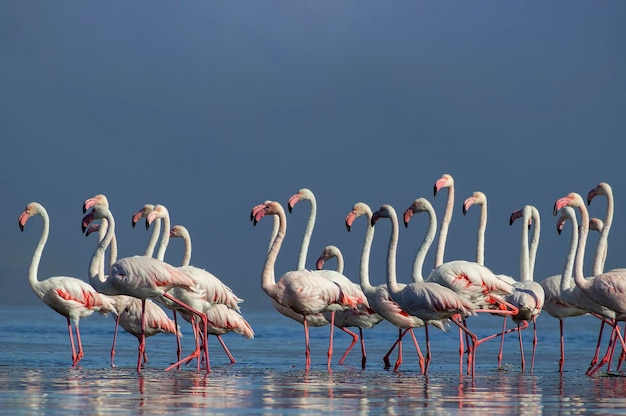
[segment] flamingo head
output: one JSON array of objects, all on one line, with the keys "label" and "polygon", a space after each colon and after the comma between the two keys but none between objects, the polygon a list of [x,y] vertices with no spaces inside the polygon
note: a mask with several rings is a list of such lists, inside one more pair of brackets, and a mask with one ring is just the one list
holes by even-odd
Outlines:
[{"label": "flamingo head", "polygon": [[410,219],[414,214],[422,212],[426,212],[433,208],[429,201],[424,198],[417,198],[411,205],[411,206],[404,211],[403,219],[405,227],[408,227],[408,222],[409,224]]},{"label": "flamingo head", "polygon": [[381,208],[372,214],[371,223],[373,227],[377,221],[381,218],[390,218],[395,211],[394,210],[390,205],[384,204],[386,205],[381,206]]},{"label": "flamingo head", "polygon": [[45,211],[40,204],[35,202],[32,202],[27,205],[25,209],[20,215],[18,219],[18,224],[21,232],[23,231],[26,223],[30,218],[37,215],[41,215],[42,212]]},{"label": "flamingo head", "polygon": [[453,186],[454,182],[453,177],[449,174],[443,174],[439,180],[437,180],[434,186],[434,196],[436,196],[439,191],[443,188],[446,187],[448,188]]},{"label": "flamingo head", "polygon": [[465,215],[471,206],[475,204],[482,205],[486,204],[486,198],[485,194],[479,191],[476,191],[469,197],[464,201],[462,208],[463,215]]},{"label": "flamingo head", "polygon": [[253,223],[253,226],[257,226],[256,225],[260,219],[269,214],[274,215],[278,214],[280,211],[284,211],[278,202],[274,201],[265,201],[265,202],[254,207],[251,212],[250,218]]},{"label": "flamingo head", "polygon": [[163,219],[169,216],[169,215],[168,211],[166,207],[160,204],[159,204],[154,207],[154,208],[146,217],[146,229],[150,228],[149,227],[155,219]]},{"label": "flamingo head", "polygon": [[132,227],[134,228],[139,219],[147,217],[154,209],[156,207],[152,204],[145,204],[144,207],[133,214],[132,219]]},{"label": "flamingo head", "polygon": [[176,225],[170,229],[170,238],[183,238],[188,232],[184,226],[180,225]]},{"label": "flamingo head", "polygon": [[362,215],[366,215],[371,218],[372,212],[368,205],[362,202],[357,202],[354,206],[352,210],[348,213],[345,220],[345,224],[348,232],[350,231],[353,223],[355,219]]},{"label": "flamingo head", "polygon": [[326,261],[331,259],[337,256],[338,248],[335,246],[326,246],[323,251],[322,253],[316,261],[316,269],[319,270],[323,269],[324,264]]},{"label": "flamingo head", "polygon": [[108,200],[104,194],[98,194],[93,197],[86,200],[83,205],[83,213],[86,213],[88,209],[92,207],[97,204],[102,204],[108,207],[109,205]]},{"label": "flamingo head", "polygon": [[288,201],[288,209],[289,213],[291,213],[295,204],[303,200],[307,200],[312,201],[315,199],[313,194],[311,190],[307,188],[302,188],[295,194],[290,197]]},{"label": "flamingo head", "polygon": [[565,206],[569,206],[574,208],[584,206],[582,199],[579,193],[572,192],[566,196],[559,199],[555,202],[553,210],[553,215],[557,216],[556,215],[559,210]]},{"label": "flamingo head", "polygon": [[607,196],[611,192],[611,188],[609,184],[605,182],[600,182],[597,186],[590,191],[589,192],[587,196],[587,202],[589,206],[593,198],[599,195]]},{"label": "flamingo head", "polygon": [[82,219],[82,232],[85,233],[85,231],[90,225],[94,220],[105,218],[108,212],[108,207],[104,205],[100,204],[95,204],[92,208]]}]

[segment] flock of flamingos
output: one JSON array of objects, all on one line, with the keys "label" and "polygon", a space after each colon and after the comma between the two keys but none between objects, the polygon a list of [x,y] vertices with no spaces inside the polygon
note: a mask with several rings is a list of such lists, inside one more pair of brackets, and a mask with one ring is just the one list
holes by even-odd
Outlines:
[{"label": "flock of flamingos", "polygon": [[[510,223],[521,218],[520,279],[494,273],[484,265],[483,247],[486,222],[487,200],[483,192],[475,192],[463,202],[463,214],[473,205],[481,205],[476,260],[443,261],[447,234],[454,203],[454,179],[445,173],[434,185],[434,196],[445,187],[449,195],[439,228],[434,268],[425,279],[422,274],[424,259],[437,234],[437,216],[426,198],[416,199],[401,215],[406,227],[415,214],[427,212],[429,226],[414,260],[411,283],[401,283],[396,280],[396,252],[399,230],[398,215],[392,206],[384,205],[374,212],[365,203],[357,202],[344,220],[349,231],[359,216],[367,220],[360,264],[360,283],[356,284],[343,275],[343,258],[336,247],[328,245],[316,262],[317,270],[308,270],[304,267],[316,215],[316,199],[309,189],[303,188],[288,200],[289,212],[299,201],[309,201],[311,209],[300,251],[297,270],[287,272],[276,281],[274,266],[287,229],[285,210],[278,201],[266,201],[253,207],[250,218],[254,225],[268,214],[273,217],[272,235],[261,275],[261,286],[278,312],[301,323],[305,334],[305,367],[310,367],[309,326],[330,325],[328,368],[331,364],[334,326],[352,335],[352,343],[340,359],[341,365],[359,338],[349,327],[360,330],[363,369],[366,362],[362,328],[370,328],[385,319],[398,328],[398,337],[384,357],[385,368],[390,368],[390,355],[396,347],[398,354],[393,368],[396,372],[402,363],[402,339],[409,332],[416,349],[422,374],[427,374],[431,357],[429,330],[431,326],[446,331],[452,324],[459,328],[459,371],[474,374],[476,349],[487,340],[500,339],[499,365],[501,365],[503,340],[506,333],[518,332],[523,371],[525,367],[521,331],[533,323],[534,335],[531,372],[537,343],[535,320],[542,310],[559,319],[561,335],[559,370],[564,370],[563,322],[564,318],[591,314],[599,319],[598,345],[586,374],[592,375],[605,365],[610,369],[616,345],[622,344],[618,371],[626,355],[626,344],[617,323],[626,319],[626,268],[603,272],[608,237],[613,215],[613,197],[611,187],[602,181],[587,194],[588,205],[597,196],[606,196],[607,208],[605,220],[591,219],[581,194],[571,193],[555,201],[554,214],[561,213],[556,225],[560,233],[568,220],[571,225],[571,239],[562,274],[549,277],[539,283],[532,279],[539,234],[540,217],[537,210],[529,205],[511,214]],[[20,230],[34,216],[42,216],[43,228],[29,268],[29,281],[34,292],[47,305],[66,318],[72,351],[72,365],[77,365],[83,356],[78,320],[95,312],[112,313],[117,320],[110,361],[113,366],[118,325],[139,339],[137,371],[148,361],[144,338],[163,332],[177,334],[177,360],[166,371],[197,360],[197,370],[211,371],[207,343],[209,334],[217,337],[231,362],[236,362],[220,335],[231,331],[252,339],[254,331],[242,315],[238,304],[242,301],[229,287],[208,271],[190,265],[191,241],[188,230],[179,224],[171,228],[168,211],[164,206],[147,204],[133,215],[133,227],[142,217],[153,230],[145,254],[117,259],[114,219],[106,197],[100,194],[84,201],[82,226],[87,235],[96,232],[100,239],[89,266],[89,283],[77,278],[61,276],[38,280],[38,265],[49,234],[49,217],[44,207],[36,202],[29,203],[18,219]],[[391,222],[387,259],[387,283],[373,287],[369,279],[369,257],[376,223],[384,218]],[[486,313],[504,318],[501,331],[480,339],[471,331],[468,317]],[[584,277],[583,264],[586,241],[590,229],[600,232],[591,277]],[[191,324],[195,340],[195,350],[183,357],[179,336],[178,314]],[[184,238],[185,250],[181,267],[163,261],[170,238]],[[600,358],[601,335],[605,324],[612,329],[606,353]],[[412,330],[421,327],[425,330],[426,354],[422,353]],[[335,256],[337,260],[337,270],[323,269],[324,262]],[[507,329],[508,316],[515,322],[515,327]],[[174,312],[171,320],[160,305]],[[574,209],[581,213],[579,222]]]}]

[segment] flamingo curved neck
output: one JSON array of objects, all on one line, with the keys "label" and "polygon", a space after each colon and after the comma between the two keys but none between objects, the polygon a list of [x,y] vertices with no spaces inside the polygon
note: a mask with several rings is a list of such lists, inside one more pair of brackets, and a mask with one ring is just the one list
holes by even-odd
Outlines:
[{"label": "flamingo curved neck", "polygon": [[578,223],[574,212],[571,209],[567,211],[568,217],[571,221],[572,225],[572,231],[570,239],[570,244],[561,278],[560,288],[563,293],[573,288],[572,275],[573,268],[578,242]]},{"label": "flamingo curved neck", "polygon": [[41,209],[40,215],[41,215],[43,224],[42,229],[38,243],[33,254],[29,268],[29,274],[28,276],[31,287],[38,295],[37,288],[40,283],[37,277],[38,273],[38,269],[40,262],[41,257],[47,241],[49,234],[49,217],[45,209]]},{"label": "flamingo curved neck", "polygon": [[190,235],[188,231],[184,230],[183,232],[184,248],[183,258],[182,259],[181,266],[187,266],[191,263],[190,262],[192,250],[192,244]]},{"label": "flamingo curved neck", "polygon": [[[523,210],[522,221],[522,226],[520,254],[520,281],[528,281],[530,273],[529,268],[529,255],[528,232],[528,228],[529,221],[532,215],[530,209],[527,205]],[[533,221],[533,227],[535,226]]]},{"label": "flamingo curved neck", "polygon": [[531,206],[532,217],[534,223],[532,236],[530,244],[529,255],[529,274],[530,280],[534,280],[534,269],[537,251],[539,242],[541,225],[540,220],[540,215],[538,210],[533,206]]},{"label": "flamingo curved neck", "polygon": [[396,269],[396,258],[398,239],[398,221],[396,213],[391,208],[389,218],[391,222],[391,230],[388,249],[387,260],[387,284],[389,292],[394,293],[398,293],[400,290],[397,282]]},{"label": "flamingo curved neck", "polygon": [[614,203],[612,191],[610,188],[606,192],[607,204],[607,208],[604,223],[597,245],[594,259],[593,270],[592,272],[594,276],[601,274],[603,271],[606,258],[609,231],[612,223],[614,208]]},{"label": "flamingo curved neck", "polygon": [[115,222],[111,212],[107,210],[106,219],[108,224],[105,236],[98,244],[90,263],[89,272],[89,280],[91,285],[98,291],[102,293],[113,295],[118,293],[111,293],[106,284],[107,277],[104,273],[104,257],[106,250],[110,245],[115,233]]},{"label": "flamingo curved neck", "polygon": [[429,223],[427,231],[414,259],[412,273],[413,282],[417,283],[424,282],[423,274],[423,266],[426,255],[435,238],[437,225],[436,214],[432,207],[428,207],[427,212],[429,216]]},{"label": "flamingo curved neck", "polygon": [[261,286],[263,291],[271,297],[272,297],[276,289],[276,284],[274,268],[276,260],[286,233],[286,217],[284,211],[282,210],[275,215],[278,215],[280,224],[278,231],[268,252],[261,276]]},{"label": "flamingo curved neck", "polygon": [[305,229],[302,241],[298,259],[297,270],[304,270],[306,265],[306,259],[308,252],[310,241],[315,224],[317,207],[315,198],[312,194],[307,199],[310,203],[311,207],[310,212]]},{"label": "flamingo curved neck", "polygon": [[367,224],[367,228],[364,239],[363,243],[361,256],[360,263],[360,285],[364,291],[371,291],[375,289],[371,284],[369,276],[369,261],[374,235],[374,228],[371,224],[372,213],[370,209],[370,211],[366,212]]},{"label": "flamingo curved neck", "polygon": [[156,218],[153,224],[153,227],[148,244],[144,253],[144,255],[148,257],[152,257],[161,231],[161,218]]},{"label": "flamingo curved neck", "polygon": [[589,226],[589,215],[585,206],[581,204],[579,208],[581,215],[579,226],[579,238],[575,261],[574,280],[576,285],[584,291],[588,289],[592,284],[591,280],[585,279],[583,265]]},{"label": "flamingo curved neck", "polygon": [[481,205],[481,210],[480,214],[479,225],[477,235],[477,242],[476,261],[480,266],[484,265],[484,251],[485,237],[487,221],[487,201],[485,200]]},{"label": "flamingo curved neck", "polygon": [[161,261],[164,261],[165,254],[169,243],[170,238],[169,234],[170,226],[170,218],[167,212],[163,218],[162,225],[161,239],[157,253],[156,258]]},{"label": "flamingo curved neck", "polygon": [[447,187],[448,193],[447,201],[443,217],[441,222],[437,247],[434,266],[435,268],[443,263],[445,247],[446,243],[449,226],[452,217],[454,201],[454,185]]}]

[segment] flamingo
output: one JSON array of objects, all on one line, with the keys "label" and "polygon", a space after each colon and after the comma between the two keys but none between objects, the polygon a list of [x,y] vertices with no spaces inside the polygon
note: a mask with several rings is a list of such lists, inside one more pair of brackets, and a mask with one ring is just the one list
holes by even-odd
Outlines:
[{"label": "flamingo", "polygon": [[[112,313],[116,323],[111,351],[111,367],[115,367],[114,359],[118,328],[120,326],[127,332],[136,337],[140,343],[141,333],[141,301],[134,297],[122,295],[111,296],[115,301],[115,312]],[[146,321],[145,336],[150,337],[162,333],[168,333],[182,336],[179,327],[173,320],[169,319],[164,311],[155,303],[148,298],[146,301]],[[107,228],[100,226],[106,224],[106,220],[103,218],[103,224],[94,223],[90,224],[85,233],[88,236],[95,232],[103,233],[99,240],[103,238]],[[115,254],[116,241],[115,234],[110,245],[111,252]],[[147,352],[144,351],[144,355],[143,360],[144,364],[149,362]],[[116,254],[110,256],[111,265],[116,261]]]},{"label": "flamingo", "polygon": [[[475,312],[486,312],[503,316],[510,315],[515,315],[519,312],[516,307],[505,301],[504,296],[511,294],[513,290],[511,283],[500,278],[485,266],[478,263],[461,260],[443,262],[445,246],[449,225],[451,221],[454,198],[454,180],[451,175],[445,174],[434,184],[434,196],[443,188],[448,188],[448,196],[440,230],[435,261],[435,267],[426,280],[438,283],[451,289],[463,296],[475,305]],[[493,335],[477,341],[474,345],[476,346],[498,335]],[[468,359],[474,354],[469,353]],[[460,355],[464,350],[460,348]],[[405,222],[409,221],[405,216]]]},{"label": "flamingo", "polygon": [[[588,192],[587,199],[588,206],[596,196],[605,196],[607,200],[607,207],[604,221],[597,218],[590,219],[590,230],[594,230],[600,232],[600,238],[598,239],[592,272],[593,276],[603,273],[606,259],[608,243],[608,236],[612,223],[614,211],[614,201],[612,188],[607,182],[600,182],[592,190]],[[601,324],[596,351],[596,355],[592,361],[593,365],[597,362],[602,333],[605,323],[603,319]],[[620,358],[619,370],[625,356],[624,350]]]},{"label": "flamingo", "polygon": [[[574,281],[577,287],[594,302],[603,307],[598,314],[611,321],[613,328],[612,340],[617,335],[624,349],[626,345],[616,322],[626,319],[626,269],[614,269],[591,278],[584,278],[583,261],[589,225],[589,214],[582,198],[578,193],[573,192],[555,201],[554,213],[565,206],[570,206],[579,210],[581,217],[579,231],[579,240],[576,255],[574,275]],[[600,363],[586,372],[589,376],[593,375],[609,360],[612,350],[611,344],[605,356]]]},{"label": "flamingo", "polygon": [[[40,203],[30,202],[19,216],[18,221],[20,232],[24,230],[25,225],[29,219],[35,216],[42,216],[43,226],[39,240],[31,260],[28,277],[31,288],[37,297],[52,309],[66,318],[72,352],[72,366],[76,366],[84,355],[79,327],[80,318],[88,317],[96,311],[105,315],[109,312],[115,312],[115,301],[109,297],[96,291],[91,285],[77,278],[65,276],[57,276],[48,278],[42,281],[38,280],[38,270],[42,254],[49,235],[50,220],[47,211]],[[72,322],[76,336],[76,345],[73,337]]]},{"label": "flamingo", "polygon": [[[303,323],[305,335],[305,364],[307,371],[310,366],[310,354],[308,325],[305,319],[307,315],[320,313],[328,311],[332,312],[348,308],[355,308],[362,302],[361,298],[347,294],[343,287],[331,280],[328,276],[334,274],[339,274],[335,271],[327,270],[312,271],[306,270],[291,271],[282,275],[280,279],[276,281],[274,271],[274,265],[282,244],[287,228],[285,211],[277,201],[267,201],[254,207],[251,213],[251,218],[254,225],[266,215],[278,215],[280,222],[279,230],[268,253],[261,275],[261,286],[264,292],[280,304],[291,309],[295,312],[304,316]],[[327,364],[329,371],[332,354],[332,335],[334,323],[334,314],[331,314],[330,339]]]},{"label": "flamingo", "polygon": [[[366,354],[363,335],[363,328],[371,328],[382,321],[383,317],[370,308],[358,308],[346,310],[336,312],[335,319],[335,325],[352,337],[352,341],[339,361],[340,366],[344,362],[347,356],[358,340],[360,335],[362,356],[361,365],[364,370],[366,363]],[[316,262],[316,269],[321,271],[325,262],[333,258],[337,259],[337,266],[335,270],[340,273],[343,273],[344,261],[343,256],[339,248],[333,245],[326,246]],[[347,327],[357,327],[359,330],[359,337],[351,331],[347,330]],[[329,312],[323,313],[328,321],[329,318]]]},{"label": "flamingo", "polygon": [[[106,218],[108,225],[104,238],[99,244],[92,258],[89,269],[90,281],[99,292],[110,295],[124,295],[136,297],[142,300],[141,336],[138,350],[139,354],[137,368],[140,373],[145,350],[145,304],[147,298],[165,298],[182,309],[190,311],[202,319],[206,329],[207,317],[194,308],[177,299],[166,291],[174,287],[182,287],[191,292],[196,292],[194,282],[189,276],[168,264],[147,256],[135,256],[119,259],[109,267],[109,275],[104,275],[101,264],[104,254],[111,241],[114,234],[115,222],[111,212],[104,204],[95,204],[82,220],[83,231],[95,220]],[[205,358],[207,363],[206,370],[211,371],[208,362],[208,354],[205,350]]]},{"label": "flamingo", "polygon": [[[246,319],[241,315],[239,305],[244,300],[235,295],[232,289],[211,273],[203,269],[190,265],[192,246],[190,234],[187,228],[181,225],[175,225],[170,231],[170,238],[181,238],[184,242],[184,251],[181,269],[196,279],[204,291],[207,301],[212,305],[205,312],[209,320],[216,325],[208,328],[208,334],[216,336],[233,365],[236,361],[223,340],[221,336],[232,331],[249,339],[254,338],[254,331]],[[183,315],[184,319],[189,320],[189,315]]]},{"label": "flamingo", "polygon": [[[466,215],[472,205],[480,205],[481,209],[479,217],[479,225],[477,233],[476,263],[484,267],[484,248],[485,234],[487,222],[487,197],[482,191],[476,191],[464,201],[462,208],[463,215]],[[498,356],[498,368],[500,368],[503,355],[504,335],[512,330],[506,331],[506,314],[503,318],[503,324],[501,334],[500,348]],[[496,277],[512,285],[516,284],[516,280],[509,276],[502,274],[496,274]],[[517,326],[514,330],[519,330],[526,327]],[[495,333],[494,335],[488,338],[495,337]]]},{"label": "flamingo", "polygon": [[[396,276],[396,254],[398,238],[398,221],[396,213],[393,207],[389,205],[384,205],[373,214],[371,220],[372,227],[381,218],[389,218],[391,222],[391,234],[389,242],[387,261],[387,284],[390,295],[401,308],[409,314],[417,317],[425,322],[424,326],[427,345],[427,350],[423,374],[427,374],[431,358],[428,324],[433,321],[450,320],[466,332],[473,342],[476,341],[476,336],[469,331],[455,316],[459,315],[463,317],[475,314],[474,305],[450,289],[437,283],[424,281],[410,283],[404,286],[398,284]],[[433,209],[430,213],[429,228],[417,256],[422,261],[433,240],[433,236],[436,231],[436,222]]]},{"label": "flamingo", "polygon": [[[234,292],[219,279],[211,273],[203,269],[189,265],[191,254],[191,239],[186,229],[188,238],[185,242],[185,249],[189,259],[182,259],[188,264],[183,264],[179,269],[194,279],[196,286],[204,294],[197,308],[207,316],[208,321],[212,322],[212,326],[203,329],[207,335],[211,334],[217,337],[232,364],[236,362],[226,345],[221,336],[228,332],[235,332],[250,338],[254,337],[254,332],[249,324],[240,314],[238,303],[244,302]],[[164,230],[156,256],[157,260],[163,260],[168,246],[171,234],[169,210],[163,205],[158,203],[146,217],[147,228],[158,219],[162,220]],[[186,299],[189,293],[173,287],[173,295],[178,298]],[[195,327],[193,316],[182,310],[183,318],[188,321]],[[178,362],[169,368],[177,367],[180,363],[189,362],[188,358]],[[190,357],[199,355],[199,351],[197,350]],[[202,348],[206,348],[208,344],[204,344]]]},{"label": "flamingo", "polygon": [[[531,374],[533,370],[537,343],[536,319],[542,311],[545,300],[545,293],[543,287],[540,283],[533,281],[534,265],[540,232],[540,218],[538,210],[533,205],[527,205],[521,210],[513,211],[509,223],[511,224],[518,218],[523,217],[520,259],[520,281],[513,284],[514,292],[506,297],[507,301],[518,308],[519,313],[511,317],[517,325],[520,348],[522,372],[525,368],[525,363],[520,325],[524,323],[526,328],[528,320],[533,322],[533,347],[531,363]],[[530,249],[528,245],[528,224],[532,222],[533,228],[533,235]],[[501,349],[499,359],[503,353]],[[501,336],[504,338],[504,331]]]},{"label": "flamingo", "polygon": [[[301,201],[308,201],[311,207],[305,228],[302,240],[298,258],[297,270],[301,270],[305,268],[309,245],[313,230],[315,225],[317,209],[317,202],[314,194],[309,188],[301,188],[298,192],[290,197],[287,204],[289,212],[291,213],[296,204]],[[350,295],[361,299],[361,303],[359,307],[362,311],[358,312],[366,315],[369,314],[367,310],[369,307],[367,299],[360,286],[354,283],[341,273],[334,273],[327,276],[337,284],[341,286],[343,291]],[[354,334],[349,334],[352,338],[352,343],[355,342]],[[324,314],[325,317],[328,321],[328,314]],[[334,318],[337,319],[336,313]],[[349,346],[348,351],[352,348]],[[344,315],[348,314],[345,311]]]},{"label": "flamingo", "polygon": [[[291,309],[280,304],[272,298],[269,298],[274,308],[281,314],[302,324],[305,318],[309,327],[320,327],[330,324],[322,313],[311,314],[304,316],[295,312]],[[269,242],[268,251],[270,250],[280,227],[280,223],[279,216],[273,214],[273,224]]]},{"label": "flamingo", "polygon": [[562,374],[565,359],[564,338],[564,319],[570,317],[586,315],[590,311],[572,305],[566,302],[564,298],[564,292],[570,291],[573,283],[571,279],[576,249],[578,242],[578,224],[575,213],[573,208],[567,206],[562,208],[562,212],[557,224],[557,232],[561,234],[563,226],[566,220],[570,220],[572,225],[572,233],[570,239],[570,245],[568,250],[564,267],[562,273],[551,276],[541,281],[541,284],[544,289],[545,301],[543,309],[552,316],[559,319],[560,337],[560,349],[559,370]]},{"label": "flamingo", "polygon": [[[406,332],[410,332],[419,359],[420,369],[424,372],[424,358],[412,328],[419,328],[424,326],[424,321],[403,311],[397,303],[389,295],[386,283],[374,287],[370,282],[369,273],[369,260],[375,229],[371,224],[372,212],[371,208],[365,202],[357,202],[346,216],[346,229],[350,231],[355,219],[361,216],[365,216],[367,220],[367,229],[365,234],[360,263],[360,285],[372,309],[398,328],[398,338],[383,358],[386,368],[390,367],[389,357],[396,345],[398,346],[398,355],[394,367],[394,373],[398,370],[403,361],[402,352],[402,339]],[[438,321],[436,325],[441,325],[441,329],[446,329]]]}]

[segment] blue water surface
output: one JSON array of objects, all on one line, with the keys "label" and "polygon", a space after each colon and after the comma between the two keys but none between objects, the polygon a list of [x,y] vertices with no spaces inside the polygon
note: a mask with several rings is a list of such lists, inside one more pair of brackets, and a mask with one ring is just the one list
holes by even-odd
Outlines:
[{"label": "blue water surface", "polygon": [[[196,362],[177,370],[163,371],[177,356],[174,336],[161,334],[147,339],[147,350],[150,361],[137,373],[137,339],[122,331],[118,337],[114,367],[109,366],[114,320],[96,314],[80,322],[85,355],[77,367],[72,367],[66,320],[45,306],[0,306],[0,413],[13,415],[154,414],[336,414],[340,412],[366,414],[481,414],[487,412],[530,415],[545,414],[626,414],[626,380],[617,370],[618,347],[611,372],[601,371],[592,377],[584,375],[596,346],[599,321],[589,316],[565,320],[566,352],[565,372],[558,372],[559,338],[558,321],[544,313],[538,320],[538,343],[534,369],[531,374],[532,326],[523,332],[527,369],[521,370],[518,338],[515,333],[506,337],[503,366],[497,369],[498,340],[490,341],[479,347],[475,376],[459,373],[459,331],[453,327],[446,333],[431,329],[432,362],[427,376],[421,375],[415,349],[408,336],[404,343],[404,361],[398,373],[384,368],[382,358],[397,336],[397,329],[385,322],[364,332],[367,357],[366,368],[362,370],[360,346],[356,345],[343,365],[336,364],[351,338],[336,329],[332,369],[326,367],[329,326],[311,329],[312,366],[308,372],[304,368],[304,339],[302,326],[270,309],[243,312],[257,334],[251,341],[232,333],[223,337],[238,362],[232,365],[214,336],[209,341],[211,372],[197,371]],[[469,325],[480,337],[496,332],[502,327],[502,318],[488,315],[470,319]],[[189,353],[193,348],[193,338],[186,322],[181,322],[183,350]],[[415,334],[425,352],[424,330],[419,328]]]}]

